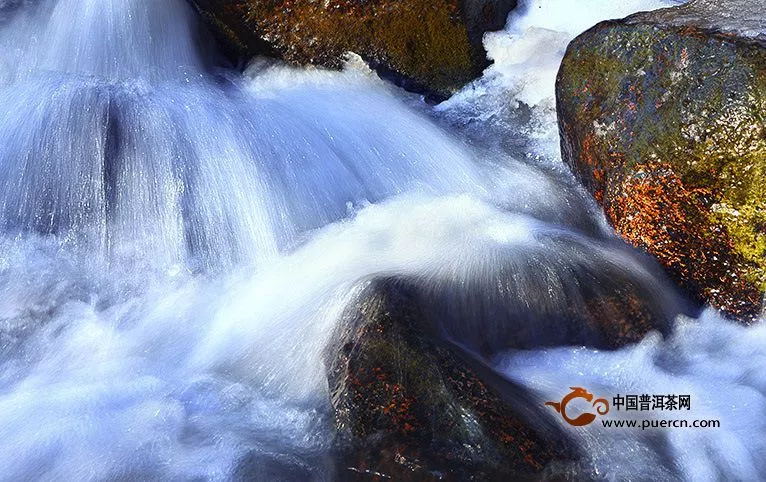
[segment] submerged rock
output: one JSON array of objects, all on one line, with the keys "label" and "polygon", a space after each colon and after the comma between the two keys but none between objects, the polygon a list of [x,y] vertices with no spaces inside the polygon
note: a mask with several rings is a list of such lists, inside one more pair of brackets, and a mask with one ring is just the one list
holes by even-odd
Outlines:
[{"label": "submerged rock", "polygon": [[696,0],[685,6],[638,14],[622,20],[600,23],[571,42],[557,78],[557,102],[563,157],[603,207],[610,222],[626,240],[656,257],[670,275],[697,300],[709,303],[742,320],[751,320],[759,314],[766,283],[766,38],[766,11],[757,2]]},{"label": "submerged rock", "polygon": [[501,477],[525,478],[546,473],[562,473],[576,456],[568,441],[542,414],[540,404],[526,396],[524,392],[455,348],[448,346],[429,333],[415,296],[407,286],[393,281],[376,281],[367,287],[348,311],[327,357],[329,387],[338,431],[338,444],[342,453],[341,468],[349,476],[383,474],[396,480],[409,479],[486,480]]},{"label": "submerged rock", "polygon": [[680,313],[690,313],[665,293],[672,291],[663,282],[661,277],[653,278],[650,273],[628,273],[619,271],[629,267],[618,262],[611,266],[602,260],[590,260],[578,257],[571,245],[559,260],[550,251],[548,260],[530,253],[529,258],[512,261],[480,280],[471,279],[420,286],[412,290],[422,308],[426,322],[443,337],[454,340],[487,358],[491,358],[510,349],[537,349],[565,346],[583,346],[605,350],[617,349],[640,341],[652,330],[665,335],[670,333],[673,319]]},{"label": "submerged rock", "polygon": [[398,79],[406,87],[445,96],[479,75],[488,64],[481,40],[484,32],[502,28],[510,11],[516,6],[516,0],[330,0],[324,1],[302,0],[279,1],[267,0],[191,0],[222,38],[238,52],[249,57],[260,54],[275,55],[295,64],[312,64],[339,69],[346,52],[353,51],[372,63],[380,72]]}]

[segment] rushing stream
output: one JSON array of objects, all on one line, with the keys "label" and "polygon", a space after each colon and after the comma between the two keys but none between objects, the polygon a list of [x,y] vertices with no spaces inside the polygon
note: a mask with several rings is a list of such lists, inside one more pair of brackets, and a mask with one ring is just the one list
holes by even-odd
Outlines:
[{"label": "rushing stream", "polygon": [[[570,428],[592,458],[593,477],[659,479],[728,477],[752,481],[765,471],[766,332],[763,326],[737,327],[707,312],[698,320],[680,318],[670,339],[655,333],[638,345],[614,352],[562,347],[568,339],[545,314],[563,312],[577,302],[582,284],[606,282],[617,273],[639,287],[660,314],[672,320],[682,305],[651,262],[616,240],[596,208],[559,162],[551,82],[567,40],[599,19],[663,5],[653,1],[595,2],[582,19],[567,15],[568,0],[529,3],[511,18],[508,29],[486,39],[496,66],[449,101],[433,108],[379,80],[355,59],[343,73],[293,69],[261,60],[243,75],[220,67],[186,0],[0,0],[0,477],[7,480],[226,479],[240,474],[265,480],[276,474],[296,480],[334,478],[328,461],[332,424],[322,355],[342,310],[366,282],[380,276],[410,277],[451,302],[444,332],[547,401],[560,398],[571,384],[604,394],[684,392],[692,396],[695,418],[720,418],[722,428],[642,431]],[[527,351],[508,351],[504,340],[520,336]],[[514,291],[494,289],[513,272]]]}]

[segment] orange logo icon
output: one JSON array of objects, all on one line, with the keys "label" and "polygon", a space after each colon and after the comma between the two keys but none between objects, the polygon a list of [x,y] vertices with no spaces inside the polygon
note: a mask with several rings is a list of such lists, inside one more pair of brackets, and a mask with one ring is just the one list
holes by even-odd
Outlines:
[{"label": "orange logo icon", "polygon": [[557,412],[561,414],[564,420],[572,426],[584,426],[593,422],[596,418],[595,414],[588,412],[583,413],[573,419],[568,416],[566,410],[567,405],[573,400],[580,398],[592,403],[591,404],[599,415],[606,415],[609,410],[609,403],[606,399],[602,398],[594,400],[594,395],[581,387],[569,387],[572,391],[559,402],[546,402],[545,405],[553,407]]}]

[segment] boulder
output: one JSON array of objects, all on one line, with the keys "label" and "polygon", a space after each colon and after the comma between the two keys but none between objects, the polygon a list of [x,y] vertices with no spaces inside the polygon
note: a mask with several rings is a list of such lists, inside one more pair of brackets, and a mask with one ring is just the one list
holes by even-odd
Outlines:
[{"label": "boulder", "polygon": [[602,205],[611,224],[627,241],[656,257],[673,279],[698,302],[707,302],[731,316],[748,322],[760,315],[766,282],[766,36],[766,10],[759,2],[695,0],[684,6],[637,14],[622,20],[602,22],[575,39],[569,46],[558,75],[556,93],[563,159]]},{"label": "boulder", "polygon": [[350,306],[327,354],[328,379],[338,435],[337,442],[341,455],[339,472],[348,478],[383,477],[401,480],[522,480],[571,471],[577,456],[569,441],[542,410],[542,404],[526,395],[523,389],[512,384],[454,346],[447,345],[429,331],[410,287],[392,279],[371,282]]},{"label": "boulder", "polygon": [[479,75],[488,64],[481,40],[484,32],[503,28],[508,14],[517,5],[515,0],[326,0],[191,0],[215,31],[237,54],[247,57],[266,54],[279,57],[293,64],[313,64],[331,68],[340,68],[346,52],[353,51],[369,61],[380,72],[397,80],[405,87],[439,96],[446,96]]}]

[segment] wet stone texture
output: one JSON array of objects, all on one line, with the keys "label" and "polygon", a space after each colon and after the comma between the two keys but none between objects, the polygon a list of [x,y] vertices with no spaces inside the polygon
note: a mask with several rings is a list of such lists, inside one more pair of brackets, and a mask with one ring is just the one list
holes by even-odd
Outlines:
[{"label": "wet stone texture", "polygon": [[366,288],[348,311],[327,357],[329,387],[336,420],[338,449],[341,454],[339,472],[351,479],[438,480],[523,480],[570,471],[575,457],[571,444],[539,411],[536,402],[528,401],[523,391],[504,380],[505,388],[498,389],[490,385],[494,376],[484,373],[480,379],[475,369],[452,349],[424,331],[415,299],[402,284],[391,281],[376,281]]},{"label": "wet stone texture", "polygon": [[272,55],[298,65],[312,64],[339,69],[346,52],[352,51],[362,56],[381,72],[410,89],[444,97],[479,75],[488,64],[481,40],[484,32],[503,29],[508,13],[517,5],[515,0],[327,0],[191,0],[216,33],[236,52],[246,58],[256,55]]},{"label": "wet stone texture", "polygon": [[766,279],[766,42],[757,25],[763,25],[764,8],[746,19],[741,30],[736,30],[737,18],[725,14],[727,1],[713,9],[711,1],[699,1],[687,6],[640,14],[618,21],[602,22],[571,42],[557,78],[557,101],[563,158],[602,205],[610,222],[626,240],[657,258],[674,280],[699,302],[707,302],[742,321],[752,321],[761,311]]}]

